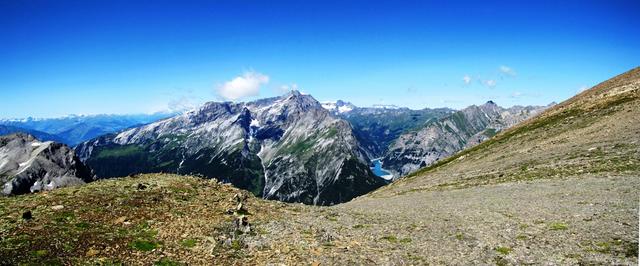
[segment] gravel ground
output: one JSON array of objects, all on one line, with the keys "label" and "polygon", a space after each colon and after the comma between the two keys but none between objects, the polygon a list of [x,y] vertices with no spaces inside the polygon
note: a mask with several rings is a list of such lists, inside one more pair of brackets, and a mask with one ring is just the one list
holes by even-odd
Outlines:
[{"label": "gravel ground", "polygon": [[[640,183],[638,176],[625,176],[605,178],[597,176],[581,176],[556,180],[537,180],[440,191],[419,191],[384,199],[364,199],[331,208],[307,208],[292,221],[275,221],[264,226],[272,234],[254,239],[266,246],[288,247],[278,255],[264,258],[267,262],[287,264],[293,257],[297,261],[310,261],[325,264],[371,264],[394,265],[447,264],[459,265],[478,264],[614,264],[637,265],[638,203]],[[279,235],[277,240],[269,235]]]}]

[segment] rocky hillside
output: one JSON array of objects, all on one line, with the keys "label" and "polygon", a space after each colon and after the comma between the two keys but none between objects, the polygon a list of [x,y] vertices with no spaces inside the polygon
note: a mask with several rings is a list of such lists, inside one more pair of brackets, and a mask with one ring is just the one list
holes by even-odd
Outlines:
[{"label": "rocky hillside", "polygon": [[42,142],[30,135],[22,133],[0,136],[0,184],[2,184],[2,194],[7,195],[21,194],[45,190],[50,190],[55,188],[73,185],[82,184],[93,181],[95,178],[89,169],[81,162],[72,149],[62,144],[50,141]]},{"label": "rocky hillside", "polygon": [[123,176],[137,173],[164,172],[200,175],[228,182],[268,199],[311,204],[328,205],[346,201],[383,185],[385,181],[373,175],[368,166],[368,158],[358,144],[349,124],[345,121],[334,117],[310,96],[295,91],[281,97],[260,100],[247,103],[208,103],[197,110],[178,116],[116,134],[101,137],[81,144],[76,149],[83,160],[94,169],[100,178]]},{"label": "rocky hillside", "polygon": [[348,203],[325,207],[290,204],[243,196],[237,189],[211,180],[163,174],[103,180],[79,187],[65,188],[49,192],[0,199],[0,255],[7,264],[26,264],[225,265],[268,264],[356,265],[360,264],[385,265],[638,265],[638,221],[640,188],[640,69],[635,69],[599,85],[520,124],[500,132],[493,138]]},{"label": "rocky hillside", "polygon": [[536,106],[516,106],[509,108],[498,107],[494,102],[490,101],[480,106],[471,106],[442,118],[429,121],[422,128],[407,132],[399,136],[390,144],[383,157],[384,168],[390,171],[397,177],[406,175],[415,171],[420,168],[428,166],[439,160],[447,157],[465,148],[474,146],[492,137],[502,130],[521,122],[543,111],[548,107]]}]

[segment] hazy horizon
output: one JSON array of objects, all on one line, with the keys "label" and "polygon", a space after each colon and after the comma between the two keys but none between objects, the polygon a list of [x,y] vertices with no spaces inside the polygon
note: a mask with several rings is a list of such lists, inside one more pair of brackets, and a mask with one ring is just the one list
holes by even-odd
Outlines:
[{"label": "hazy horizon", "polygon": [[[238,103],[249,102],[267,98],[269,97],[257,97],[256,99],[233,101],[215,100],[199,103],[192,108],[188,108],[179,110],[173,110],[167,109],[149,112],[127,113],[71,113],[58,116],[41,116],[39,117],[35,116],[13,117],[0,117],[0,120],[17,120],[15,121],[30,119],[38,120],[39,119],[61,119],[77,117],[115,116],[134,116],[138,115],[143,116],[159,115],[163,114],[170,115],[175,115],[180,114],[197,109],[199,107],[208,102],[227,102]],[[393,104],[374,104],[366,106],[355,106],[361,108],[386,108],[390,109],[397,108],[407,108],[413,110],[436,109],[448,108],[455,110],[460,110],[473,105],[482,105],[489,101],[491,101],[502,107],[508,108],[516,106],[527,106],[518,104],[510,105],[502,105],[494,100],[488,99],[485,101],[471,104],[462,108],[454,108],[446,106],[425,107],[419,108],[414,108]],[[329,103],[333,103],[340,101],[353,104],[351,101],[345,99],[331,100],[322,100],[316,99],[320,104]],[[554,101],[546,104],[540,104],[534,106],[546,106],[558,103]],[[287,92],[271,97],[275,97],[286,96]],[[309,95],[313,97],[312,93],[307,95]]]}]

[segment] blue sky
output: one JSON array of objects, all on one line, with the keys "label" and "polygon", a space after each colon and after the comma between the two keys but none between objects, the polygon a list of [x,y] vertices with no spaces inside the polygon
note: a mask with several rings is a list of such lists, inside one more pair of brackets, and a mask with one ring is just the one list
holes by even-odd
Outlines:
[{"label": "blue sky", "polygon": [[67,114],[142,113],[196,105],[205,101],[222,100],[247,100],[278,95],[284,90],[295,87],[322,100],[348,100],[357,105],[392,104],[414,108],[445,106],[459,108],[492,100],[503,106],[518,104],[544,104],[567,99],[578,91],[640,65],[640,21],[637,17],[640,1],[423,1],[125,1],[66,1],[11,0],[0,3],[0,118],[53,117]]}]

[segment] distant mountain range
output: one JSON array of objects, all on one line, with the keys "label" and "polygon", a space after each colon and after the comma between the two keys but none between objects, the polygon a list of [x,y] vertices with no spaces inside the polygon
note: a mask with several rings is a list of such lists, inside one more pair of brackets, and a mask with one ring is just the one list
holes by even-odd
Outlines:
[{"label": "distant mountain range", "polygon": [[[26,132],[44,141],[53,141],[74,144],[81,141],[74,149],[80,161],[90,167],[100,179],[143,173],[161,172],[197,175],[208,178],[215,178],[247,190],[266,199],[321,205],[330,205],[348,201],[423,167],[428,166],[465,148],[476,145],[505,129],[539,113],[549,106],[535,106],[503,108],[490,101],[480,106],[471,106],[459,111],[446,108],[414,110],[392,106],[358,107],[348,102],[342,101],[320,103],[311,96],[294,91],[285,95],[246,103],[210,102],[195,110],[167,118],[168,114],[75,116],[53,119],[0,120],[0,134]],[[374,174],[371,162],[377,162]]]},{"label": "distant mountain range", "polygon": [[24,133],[29,134],[35,137],[39,140],[44,141],[54,141],[63,143],[67,141],[59,136],[36,130],[6,125],[0,125],[0,136],[7,135],[15,133]]},{"label": "distant mountain range", "polygon": [[175,113],[155,113],[153,114],[108,115],[72,115],[59,118],[42,118],[6,119],[0,120],[0,124],[9,127],[4,129],[0,128],[0,133],[7,132],[24,132],[32,134],[42,140],[54,140],[72,146],[84,141],[103,135],[120,131],[131,127],[149,123],[175,115]]},{"label": "distant mountain range", "polygon": [[[545,107],[514,107],[506,110],[488,102],[481,108],[474,106],[458,112],[448,108],[415,110],[406,108],[384,107],[361,108],[344,101],[320,103],[311,96],[294,91],[286,95],[244,103],[226,103],[210,102],[191,112],[117,133],[105,135],[78,145],[76,150],[82,161],[94,169],[98,177],[105,178],[141,173],[162,172],[199,175],[209,178],[216,178],[252,192],[267,199],[310,204],[327,205],[344,202],[384,185],[387,181],[374,175],[370,168],[372,159],[379,157],[397,178],[425,165],[486,139],[478,136],[479,132],[497,132],[535,114]],[[431,147],[430,154],[415,154],[410,153],[423,148],[420,141],[404,141],[410,136],[444,123],[452,128],[451,134],[459,134],[459,138],[446,138],[448,134],[442,134],[444,145]],[[396,160],[413,156],[422,161]],[[428,156],[434,152],[439,155],[432,159]],[[399,142],[404,149],[398,150]]]},{"label": "distant mountain range", "polygon": [[476,145],[501,131],[537,114],[554,104],[546,106],[516,106],[509,108],[503,108],[490,101],[480,106],[471,106],[459,111],[447,108],[413,110],[394,106],[358,107],[348,102],[340,100],[335,102],[324,102],[322,106],[337,116],[350,122],[354,129],[356,136],[363,148],[371,158],[380,158],[385,169],[393,174],[394,178],[398,178],[453,154],[465,148]]},{"label": "distant mountain range", "polygon": [[400,108],[393,106],[358,107],[350,103],[339,100],[335,102],[326,102],[322,105],[337,116],[348,121],[353,127],[357,138],[369,156],[373,158],[379,158],[384,156],[389,145],[394,141],[402,134],[409,131],[420,129],[430,121],[442,118],[455,112],[453,109],[445,108],[413,110],[408,108]]},{"label": "distant mountain range", "polygon": [[419,169],[430,165],[439,160],[452,155],[468,147],[474,146],[492,137],[501,131],[540,113],[552,105],[546,106],[516,106],[509,108],[498,107],[494,102],[490,101],[480,106],[474,105],[435,120],[428,121],[424,126],[417,130],[412,130],[404,133],[392,142],[383,157],[382,163],[386,169],[391,171],[397,177],[407,175]]}]

